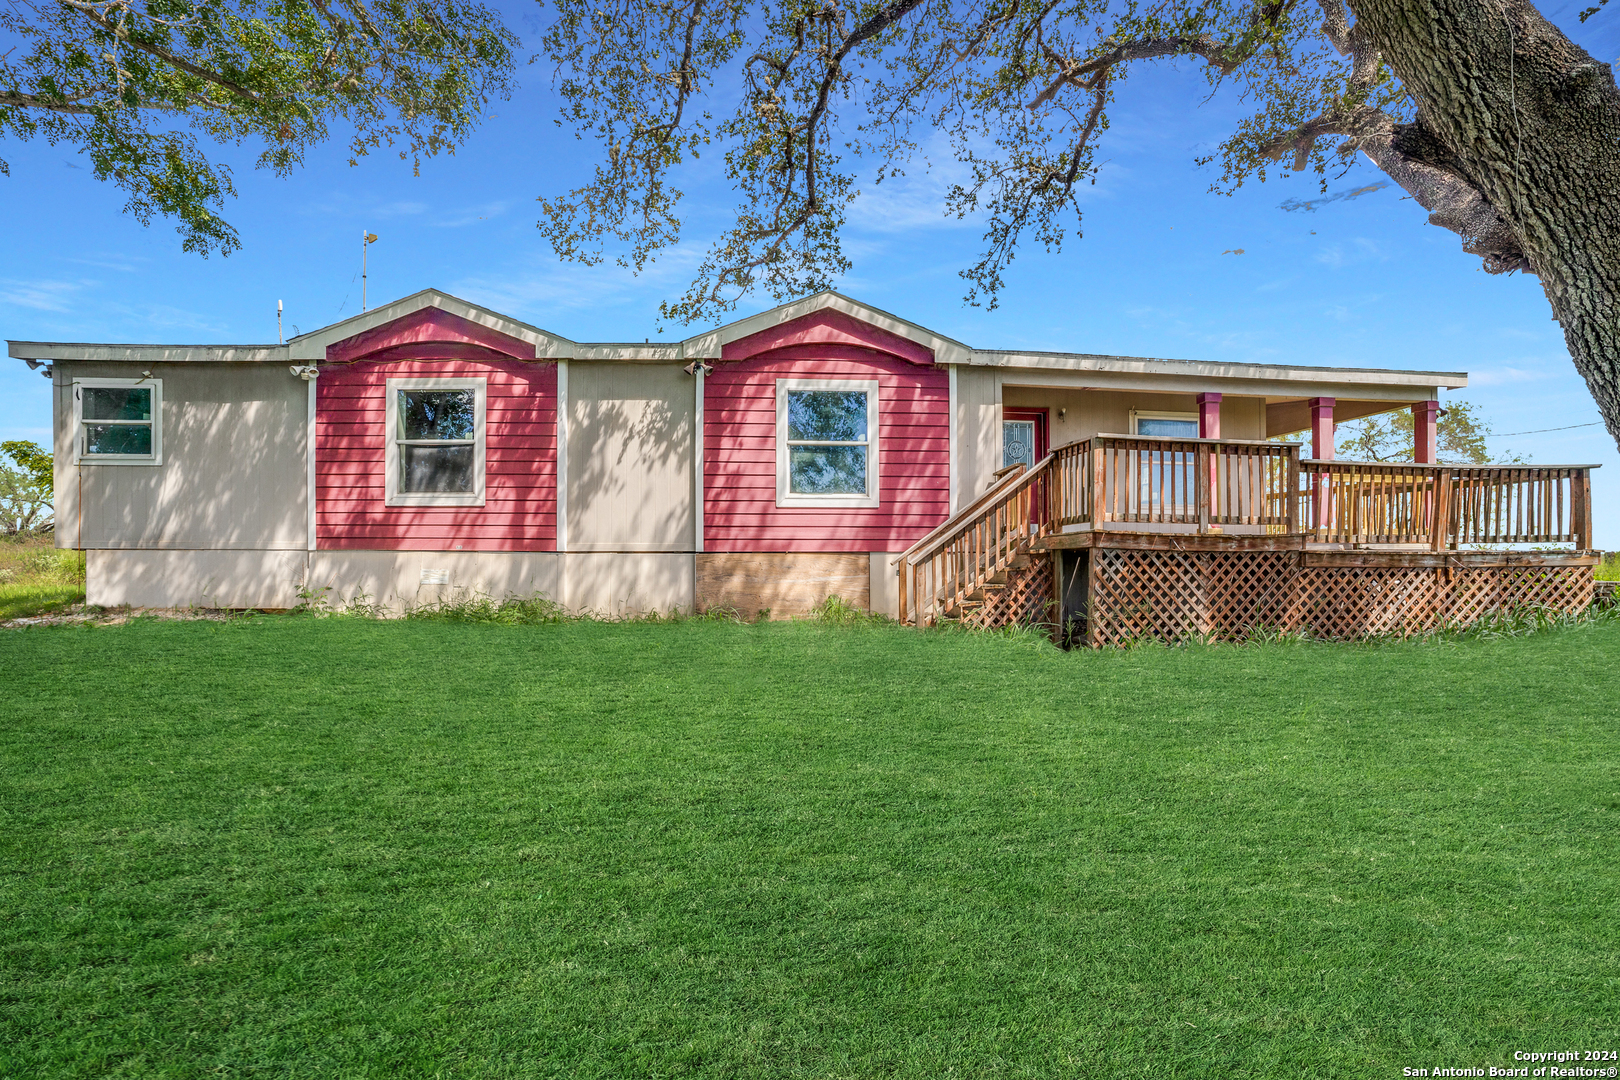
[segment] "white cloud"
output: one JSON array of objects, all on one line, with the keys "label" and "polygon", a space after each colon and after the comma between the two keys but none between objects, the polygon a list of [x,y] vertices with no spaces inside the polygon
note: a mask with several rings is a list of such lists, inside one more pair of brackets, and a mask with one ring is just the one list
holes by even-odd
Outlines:
[{"label": "white cloud", "polygon": [[39,280],[23,281],[3,278],[0,282],[0,303],[43,311],[68,313],[72,301],[86,288],[97,283],[88,280],[72,281]]},{"label": "white cloud", "polygon": [[369,211],[372,216],[386,218],[402,216],[412,216],[422,214],[428,210],[428,204],[417,201],[396,201],[374,208]]},{"label": "white cloud", "polygon": [[1471,385],[1478,386],[1496,386],[1541,380],[1553,377],[1551,372],[1511,366],[1505,366],[1500,368],[1470,372],[1469,376]]},{"label": "white cloud", "polygon": [[1383,261],[1386,257],[1378,244],[1369,238],[1357,237],[1348,246],[1341,244],[1333,244],[1320,250],[1314,258],[1316,262],[1335,268],[1359,264],[1371,261]]},{"label": "white cloud", "polygon": [[500,200],[469,208],[454,213],[450,218],[432,223],[435,227],[452,228],[467,226],[502,215],[514,205],[511,200]]},{"label": "white cloud", "polygon": [[136,272],[144,269],[152,260],[144,256],[113,252],[77,257],[63,257],[62,261],[75,264],[128,273]]}]

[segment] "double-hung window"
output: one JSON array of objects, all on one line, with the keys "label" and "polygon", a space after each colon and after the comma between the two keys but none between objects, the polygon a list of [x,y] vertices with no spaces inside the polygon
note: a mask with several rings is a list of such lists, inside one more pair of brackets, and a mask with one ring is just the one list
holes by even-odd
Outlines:
[{"label": "double-hung window", "polygon": [[485,503],[486,380],[481,378],[393,378],[387,380],[387,504],[391,506],[481,506]]},{"label": "double-hung window", "polygon": [[76,433],[75,458],[80,463],[157,465],[162,461],[162,380],[144,379],[79,379],[72,383]]},{"label": "double-hung window", "polygon": [[777,505],[784,507],[875,507],[879,505],[878,386],[877,380],[777,379]]}]

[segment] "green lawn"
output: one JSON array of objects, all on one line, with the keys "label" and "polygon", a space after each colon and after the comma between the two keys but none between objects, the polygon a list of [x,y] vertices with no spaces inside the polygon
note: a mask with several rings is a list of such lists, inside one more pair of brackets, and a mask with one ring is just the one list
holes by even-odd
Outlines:
[{"label": "green lawn", "polygon": [[267,617],[0,631],[0,1076],[467,1077],[1400,1077],[1402,1068],[1508,1065],[1514,1053],[1620,1046],[1620,751],[1616,736],[1620,624],[1589,625],[1519,639],[1359,646],[1293,645],[1065,654],[1028,640],[874,627],[710,623],[508,626]]},{"label": "green lawn", "polygon": [[0,622],[15,618],[52,613],[83,601],[85,597],[84,558],[80,551],[56,551],[51,538],[20,542],[0,537]]}]

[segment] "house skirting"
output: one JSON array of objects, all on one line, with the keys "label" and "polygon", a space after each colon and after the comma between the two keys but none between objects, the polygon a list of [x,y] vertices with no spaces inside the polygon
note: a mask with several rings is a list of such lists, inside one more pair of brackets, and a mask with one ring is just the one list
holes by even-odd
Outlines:
[{"label": "house skirting", "polygon": [[836,594],[853,605],[894,615],[897,603],[892,554],[697,554],[677,552],[515,552],[324,550],[308,553],[302,550],[93,549],[87,552],[87,603],[103,606],[285,609],[297,606],[305,597],[340,608],[360,601],[394,611],[472,596],[500,599],[541,595],[576,613],[618,617],[730,607],[749,619],[765,608],[775,617],[794,617]]},{"label": "house skirting", "polygon": [[1191,636],[1239,639],[1259,631],[1306,632],[1318,638],[1350,640],[1379,635],[1408,635],[1471,622],[1496,611],[1535,606],[1562,612],[1582,611],[1592,602],[1595,555],[1581,553],[1497,552],[1420,554],[1405,552],[1277,550],[1176,550],[1165,546],[1095,547],[1084,553],[1052,552],[1063,560],[1064,619],[1092,645],[1117,645],[1147,638],[1174,640]]}]

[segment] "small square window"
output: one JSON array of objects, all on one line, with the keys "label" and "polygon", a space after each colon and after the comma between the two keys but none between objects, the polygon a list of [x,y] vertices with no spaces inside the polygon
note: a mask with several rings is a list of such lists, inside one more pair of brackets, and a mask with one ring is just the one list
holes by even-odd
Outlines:
[{"label": "small square window", "polygon": [[778,486],[777,506],[868,507],[878,505],[878,383],[874,380],[826,380],[786,379],[777,381]]},{"label": "small square window", "polygon": [[388,379],[387,386],[388,401],[387,505],[467,506],[484,505],[486,379]]},{"label": "small square window", "polygon": [[76,461],[83,464],[161,464],[161,380],[143,378],[139,380],[119,379],[74,380],[73,387],[76,433]]}]

